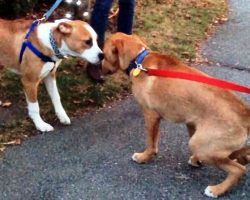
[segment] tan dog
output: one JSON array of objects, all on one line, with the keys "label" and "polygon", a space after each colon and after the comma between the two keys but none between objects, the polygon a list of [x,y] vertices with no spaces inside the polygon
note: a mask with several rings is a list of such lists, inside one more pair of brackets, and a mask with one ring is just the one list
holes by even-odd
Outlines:
[{"label": "tan dog", "polygon": [[[94,64],[100,62],[103,57],[103,54],[97,44],[97,36],[95,32],[87,23],[80,21],[71,21],[64,19],[58,20],[53,23],[44,23],[39,25],[31,35],[29,39],[35,47],[41,51],[45,55],[51,58],[56,63],[50,62],[44,62],[26,47],[21,64],[19,62],[19,55],[25,35],[32,23],[32,21],[22,20],[6,21],[8,20],[0,20],[0,63],[20,75],[27,101],[29,115],[33,121],[37,129],[43,132],[53,130],[52,126],[44,122],[40,116],[37,98],[37,92],[39,83],[43,80],[50,96],[56,113],[61,123],[66,124],[71,124],[70,120],[65,111],[61,103],[56,83],[55,74],[58,66],[64,56],[74,56],[82,58]],[[58,57],[58,52],[60,53],[60,57]]]},{"label": "tan dog", "polygon": [[[204,84],[185,80],[164,78],[153,76],[148,76],[146,72],[141,71],[139,75],[135,78],[130,72],[130,77],[132,81],[132,91],[134,96],[141,106],[144,114],[145,121],[147,132],[147,147],[145,151],[141,153],[135,153],[132,158],[139,163],[147,162],[152,156],[158,152],[159,132],[159,128],[160,120],[163,119],[185,123],[187,126],[190,138],[189,145],[192,155],[189,160],[189,165],[198,166],[199,162],[206,164],[213,165],[227,172],[228,176],[222,183],[212,186],[208,186],[205,190],[206,195],[212,197],[217,197],[230,189],[246,171],[246,167],[244,165],[250,162],[250,148],[244,146],[248,137],[250,125],[250,109],[245,103],[229,91]],[[118,33],[113,35],[106,41],[104,49],[103,73],[113,73],[120,69],[126,71],[129,65],[146,46],[138,37]],[[194,68],[187,66],[171,56],[161,54],[157,52],[151,52],[145,58],[142,63],[144,68],[163,69],[173,70],[198,74],[207,75]]]}]

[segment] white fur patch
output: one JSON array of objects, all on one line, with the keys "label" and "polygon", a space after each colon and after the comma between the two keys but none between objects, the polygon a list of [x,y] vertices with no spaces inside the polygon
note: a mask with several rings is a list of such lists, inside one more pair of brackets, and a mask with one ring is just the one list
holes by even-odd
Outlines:
[{"label": "white fur patch", "polygon": [[12,68],[8,68],[10,71],[16,74],[21,75],[20,71],[19,71],[16,69]]},{"label": "white fur patch", "polygon": [[[90,34],[92,38],[93,44],[91,48],[84,50],[82,53],[78,53],[71,50],[68,46],[65,41],[62,41],[62,44],[60,48],[59,47],[60,52],[64,55],[74,56],[82,58],[86,60],[91,63],[96,64],[100,62],[99,55],[102,51],[99,47],[97,43],[97,35],[96,33],[90,25],[86,24],[85,23],[84,27]],[[38,38],[45,46],[53,51],[53,49],[50,43],[50,41],[49,37],[51,29],[56,27],[59,23],[67,21],[71,21],[67,19],[59,19],[61,20],[57,20],[53,23],[49,23],[41,24],[38,27],[37,36]],[[58,60],[58,58],[54,57],[53,56],[53,60]]]},{"label": "white fur patch", "polygon": [[72,21],[72,20],[65,18],[61,19],[60,19],[53,21],[57,24],[64,22]]},{"label": "white fur patch", "polygon": [[152,96],[150,95],[153,88],[154,83],[157,78],[158,77],[152,76],[148,76],[145,84],[145,92],[141,93],[141,95],[144,99],[145,102],[148,107],[152,107],[154,103],[154,101],[152,101]]},{"label": "white fur patch", "polygon": [[92,38],[93,44],[91,48],[85,50],[81,55],[82,58],[85,59],[89,62],[95,64],[99,62],[100,62],[99,55],[99,54],[103,53],[101,49],[99,47],[97,43],[97,35],[95,31],[94,31],[92,27],[90,27],[87,23],[85,26],[84,24],[85,30],[86,28],[89,32]]},{"label": "white fur patch", "polygon": [[40,75],[40,79],[41,77],[42,79],[47,76],[48,76],[48,74],[52,71],[55,66],[55,64],[51,62],[48,62],[44,64],[41,71]]},{"label": "white fur patch", "polygon": [[71,122],[64,109],[61,102],[57,86],[56,82],[55,78],[54,80],[51,76],[49,76],[44,79],[44,80],[46,87],[47,90],[52,101],[56,114],[62,124],[68,125],[72,123]]},{"label": "white fur patch", "polygon": [[191,158],[189,158],[188,163],[189,165],[193,166],[193,162],[192,164]]},{"label": "white fur patch", "polygon": [[40,24],[37,29],[37,36],[38,38],[43,44],[44,45],[48,48],[51,48],[49,49],[53,50],[52,46],[51,46],[49,37],[50,31],[51,29],[56,27],[57,25],[57,23],[43,23],[45,24]]},{"label": "white fur patch", "polygon": [[[57,20],[56,19],[56,23],[48,23],[40,24],[37,29],[38,30],[37,32],[37,36],[38,38],[42,43],[44,45],[52,51],[53,51],[53,49],[50,42],[50,35],[49,37],[51,29],[55,28],[58,25],[59,21],[62,22],[66,20],[64,19],[61,20],[63,21]],[[52,59],[56,61],[59,60],[57,57],[53,56]]]},{"label": "white fur patch", "polygon": [[156,76],[149,76],[147,79],[146,86],[145,87],[150,91],[151,90],[153,86],[155,81],[157,78]]},{"label": "white fur patch", "polygon": [[43,121],[40,115],[39,105],[38,102],[33,103],[28,101],[27,99],[28,108],[28,112],[30,117],[33,121],[37,129],[41,131],[42,132],[46,132],[53,131],[54,129],[51,125]]},{"label": "white fur patch", "polygon": [[214,198],[217,198],[219,196],[214,195],[211,190],[209,185],[205,190],[204,193],[206,196]]},{"label": "white fur patch", "polygon": [[135,152],[132,156],[132,160],[136,162],[137,162],[136,154]]}]

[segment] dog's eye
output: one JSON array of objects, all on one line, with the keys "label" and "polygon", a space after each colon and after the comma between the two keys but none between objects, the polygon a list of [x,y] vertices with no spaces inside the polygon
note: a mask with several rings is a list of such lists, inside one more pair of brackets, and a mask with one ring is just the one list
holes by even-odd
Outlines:
[{"label": "dog's eye", "polygon": [[85,41],[85,44],[89,46],[92,46],[92,39],[90,37],[90,39]]}]

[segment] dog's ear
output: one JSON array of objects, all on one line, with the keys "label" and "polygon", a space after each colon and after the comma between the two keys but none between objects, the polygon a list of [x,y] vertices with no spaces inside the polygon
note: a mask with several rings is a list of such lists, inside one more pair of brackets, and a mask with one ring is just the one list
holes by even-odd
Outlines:
[{"label": "dog's ear", "polygon": [[119,64],[120,68],[124,70],[127,69],[128,66],[130,62],[129,55],[130,57],[129,49],[127,52],[127,45],[125,44],[125,40],[121,39],[117,39],[115,42],[115,48],[112,50],[114,54],[117,54],[119,62]]},{"label": "dog's ear", "polygon": [[71,33],[73,28],[72,25],[67,22],[62,22],[60,23],[59,23],[57,28],[59,32],[63,33],[64,34],[70,34]]}]

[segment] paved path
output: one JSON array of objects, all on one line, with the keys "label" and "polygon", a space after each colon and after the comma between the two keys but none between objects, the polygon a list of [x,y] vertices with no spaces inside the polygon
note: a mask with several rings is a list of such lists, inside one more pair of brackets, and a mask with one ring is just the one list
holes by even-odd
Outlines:
[{"label": "paved path", "polygon": [[[202,195],[204,188],[209,184],[218,182],[224,178],[225,174],[213,168],[205,167],[194,169],[187,165],[189,154],[187,144],[187,132],[183,125],[164,122],[161,127],[161,138],[159,155],[147,165],[139,165],[131,161],[132,152],[143,150],[144,146],[144,125],[141,111],[132,96],[125,100],[117,103],[111,108],[98,113],[90,113],[79,119],[74,119],[71,127],[56,127],[56,132],[31,137],[19,146],[8,148],[4,157],[0,161],[0,200],[72,200],[89,199],[112,200],[116,199],[137,200],[154,200],[162,199],[191,200],[210,199]],[[250,63],[247,44],[250,33],[250,21],[245,16],[250,16],[250,1],[231,0],[231,20],[221,27],[216,34],[203,48],[211,60],[221,63],[223,67],[198,66],[204,71],[212,75],[250,86],[250,72],[234,69],[236,60],[240,66],[245,66]],[[233,190],[220,199],[228,199],[250,199],[250,173],[248,173]],[[233,26],[236,22],[241,24],[242,32]],[[237,42],[226,35],[230,35],[237,40],[246,42]],[[243,96],[250,104],[250,96]]]},{"label": "paved path", "polygon": [[223,65],[240,68],[246,68],[250,69],[250,27],[249,29],[250,21],[250,4],[249,0],[230,0],[230,10],[229,21],[224,25],[220,28],[218,30],[215,34],[213,38],[204,46],[204,53],[206,54],[210,61],[214,61],[219,63]]}]

